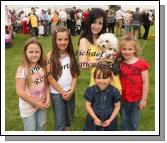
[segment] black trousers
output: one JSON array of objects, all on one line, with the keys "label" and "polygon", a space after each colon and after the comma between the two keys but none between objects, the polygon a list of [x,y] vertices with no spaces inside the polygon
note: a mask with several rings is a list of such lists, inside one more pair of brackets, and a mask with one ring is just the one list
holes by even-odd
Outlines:
[{"label": "black trousers", "polygon": [[70,23],[70,31],[72,36],[75,36],[76,32],[75,34],[76,22],[75,20],[71,20]]},{"label": "black trousers", "polygon": [[31,32],[31,36],[34,37],[34,36],[38,36],[38,27],[32,27],[30,31]]},{"label": "black trousers", "polygon": [[143,25],[145,30],[143,35],[143,39],[146,40],[148,37],[149,30],[150,26],[150,24],[148,25]]},{"label": "black trousers", "polygon": [[107,23],[107,25],[109,32],[115,33],[114,32],[115,22],[111,23]]}]

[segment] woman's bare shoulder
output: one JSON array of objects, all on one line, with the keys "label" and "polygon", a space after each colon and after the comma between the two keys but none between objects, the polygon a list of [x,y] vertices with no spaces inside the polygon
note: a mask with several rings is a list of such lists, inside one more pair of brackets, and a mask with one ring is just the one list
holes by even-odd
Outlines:
[{"label": "woman's bare shoulder", "polygon": [[80,44],[83,43],[89,43],[89,41],[85,38],[84,37],[80,39]]},{"label": "woman's bare shoulder", "polygon": [[79,46],[82,50],[82,48],[86,49],[84,48],[89,47],[90,43],[86,38],[81,38],[79,44]]}]

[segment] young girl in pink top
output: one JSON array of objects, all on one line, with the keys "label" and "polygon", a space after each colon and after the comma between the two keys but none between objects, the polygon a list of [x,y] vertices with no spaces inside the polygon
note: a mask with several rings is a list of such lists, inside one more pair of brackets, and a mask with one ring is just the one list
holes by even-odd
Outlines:
[{"label": "young girl in pink top", "polygon": [[137,130],[140,114],[140,110],[144,109],[146,105],[147,101],[149,83],[149,79],[148,72],[149,66],[147,62],[147,61],[138,57],[139,51],[137,44],[137,42],[130,34],[123,36],[119,43],[120,50],[123,60],[120,65],[120,77],[122,88],[122,93],[121,114],[121,124],[122,130]]},{"label": "young girl in pink top", "polygon": [[18,67],[16,75],[16,92],[19,97],[19,102],[20,114],[23,121],[25,131],[40,131],[45,130],[46,114],[46,110],[49,106],[50,98],[50,94],[47,85],[47,80],[45,71],[44,67],[43,54],[42,46],[35,38],[31,38],[26,42],[24,46],[23,59],[22,64]]}]

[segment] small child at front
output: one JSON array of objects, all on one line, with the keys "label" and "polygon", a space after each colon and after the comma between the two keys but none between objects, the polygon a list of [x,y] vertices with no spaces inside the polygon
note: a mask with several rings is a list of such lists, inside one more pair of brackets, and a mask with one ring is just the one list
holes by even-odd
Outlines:
[{"label": "small child at front", "polygon": [[46,69],[43,66],[44,62],[43,57],[43,53],[42,46],[35,38],[31,38],[24,44],[23,59],[22,64],[18,67],[16,75],[16,93],[19,97],[19,102],[20,114],[22,118],[24,126],[24,130],[27,131],[41,131],[45,130],[46,116],[46,110],[49,106],[50,98],[49,89],[47,85],[47,80],[45,77],[45,73]]},{"label": "small child at front", "polygon": [[140,116],[140,110],[144,109],[146,105],[147,101],[149,83],[149,79],[148,72],[149,66],[146,60],[143,59],[138,57],[139,53],[139,50],[137,42],[135,38],[130,34],[123,36],[120,41],[120,45],[119,46],[121,54],[123,59],[121,63],[120,64],[120,78],[122,87],[121,114],[121,126],[122,130],[130,130],[130,131],[138,129],[138,125]]},{"label": "small child at front", "polygon": [[38,35],[40,36],[37,36],[43,38],[44,32],[44,27],[41,22],[42,21],[39,21],[38,31]]},{"label": "small child at front", "polygon": [[117,114],[119,113],[120,107],[120,98],[121,98],[119,90],[111,85],[110,83],[112,76],[112,72],[110,67],[107,63],[103,62],[101,62],[98,67],[96,67],[94,74],[95,85],[94,85],[90,87],[86,90],[84,95],[86,102],[85,101],[86,109],[88,113],[84,127],[83,131],[116,131],[118,130],[117,123]]}]

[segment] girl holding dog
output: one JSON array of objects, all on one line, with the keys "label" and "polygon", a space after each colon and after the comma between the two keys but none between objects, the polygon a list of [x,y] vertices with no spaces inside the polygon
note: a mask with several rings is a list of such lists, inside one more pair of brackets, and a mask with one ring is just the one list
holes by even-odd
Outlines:
[{"label": "girl holding dog", "polygon": [[[99,61],[99,60],[96,59],[96,53],[100,52],[101,49],[97,46],[97,40],[101,34],[102,34],[106,33],[107,25],[106,13],[101,9],[99,8],[94,8],[96,9],[92,9],[87,19],[87,23],[85,26],[85,28],[82,33],[79,42],[79,49],[81,52],[82,53],[92,53],[90,54],[79,55],[79,61],[81,69],[86,69],[91,68],[91,71],[90,82],[89,86],[91,86],[95,84],[93,76],[95,69]],[[119,90],[121,94],[121,87],[118,75],[113,75],[112,82],[111,80],[112,85],[119,89]],[[118,80],[119,82],[117,82]]]},{"label": "girl holding dog", "polygon": [[[97,66],[100,61],[96,59],[96,53],[101,52],[100,47],[97,46],[97,40],[101,34],[102,34],[106,33],[107,23],[106,16],[105,12],[101,9],[100,8],[96,8],[91,10],[87,19],[87,24],[86,24],[82,34],[81,35],[79,42],[79,50],[83,53],[87,53],[89,52],[93,54],[89,54],[79,55],[79,60],[81,69],[91,69],[90,84],[89,83],[90,89],[94,89],[95,85],[99,79],[99,77],[97,79],[95,70]],[[86,91],[85,96],[86,101],[85,103],[88,114],[87,118],[85,123],[84,130],[113,130],[117,130],[117,126],[116,119],[115,120],[116,115],[119,111],[119,103],[115,111],[114,106],[115,108],[116,104],[117,100],[113,99],[109,94],[109,97],[103,97],[109,99],[108,101],[111,102],[109,101],[113,102],[108,105],[105,110],[102,110],[103,114],[99,114],[94,110],[92,109],[95,109],[94,105],[95,103],[94,98],[96,98],[95,100],[100,100],[100,96],[97,95],[97,98],[96,97],[92,95],[90,97],[90,93]],[[105,96],[106,91],[107,87],[114,78],[114,75],[112,79],[110,76],[112,73],[110,69],[110,74],[107,74],[107,77],[104,78],[103,76],[101,77],[100,78],[106,85],[107,86],[103,89],[98,88],[100,93],[98,94],[102,93]],[[105,100],[103,103],[103,101],[97,106],[101,109],[103,108],[103,104],[105,104]],[[120,94],[119,90],[115,95],[116,99]],[[112,111],[107,112],[105,111],[109,108],[112,107]],[[97,71],[103,74],[101,75],[105,74],[102,70]],[[109,90],[114,94],[113,90]],[[105,118],[101,117],[105,115]],[[92,94],[97,94],[96,92]],[[95,74],[95,79],[94,76],[94,72]],[[109,100],[112,98],[113,100]]]},{"label": "girl holding dog", "polygon": [[88,16],[87,20],[87,24],[85,24],[85,27],[81,35],[79,42],[79,50],[82,52],[87,53],[88,51],[92,54],[89,54],[79,55],[79,61],[81,69],[86,69],[91,68],[91,75],[90,82],[90,86],[94,84],[93,74],[95,70],[94,65],[98,63],[98,62],[96,59],[96,58],[95,54],[93,55],[93,53],[96,53],[100,50],[99,47],[96,46],[96,42],[99,36],[104,33],[106,32],[107,25],[106,16],[105,12],[101,9],[100,8],[96,8],[92,10],[91,11]]},{"label": "girl holding dog", "polygon": [[147,101],[149,82],[149,78],[148,74],[149,64],[145,60],[138,57],[139,53],[139,51],[136,39],[130,34],[123,36],[120,41],[120,45],[119,46],[121,54],[123,59],[120,64],[120,77],[122,88],[121,117],[121,126],[122,130],[137,130],[140,116],[140,110],[144,109],[146,105]]}]

